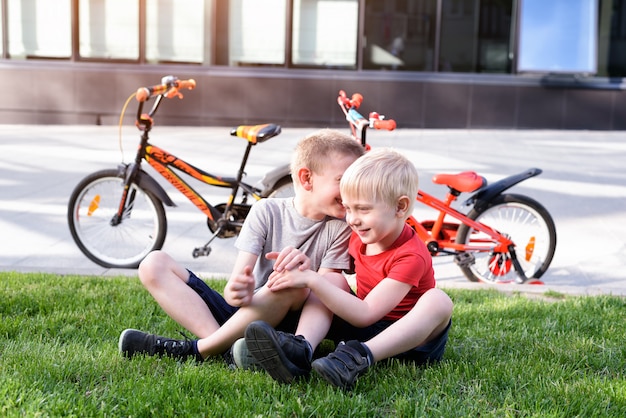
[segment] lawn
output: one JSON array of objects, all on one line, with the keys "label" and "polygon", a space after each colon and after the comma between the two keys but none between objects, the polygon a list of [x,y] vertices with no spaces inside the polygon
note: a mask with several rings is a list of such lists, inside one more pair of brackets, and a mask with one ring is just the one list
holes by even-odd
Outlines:
[{"label": "lawn", "polygon": [[[521,294],[508,295],[492,290],[449,290],[455,306],[449,343],[442,363],[424,368],[398,362],[380,363],[361,377],[352,393],[335,389],[316,376],[292,385],[280,385],[263,373],[228,369],[220,358],[199,365],[192,362],[179,363],[171,359],[149,358],[123,359],[116,350],[120,331],[130,326],[176,338],[182,329],[166,317],[135,278],[66,276],[47,274],[0,273],[0,416],[153,417],[226,417],[273,416],[462,417],[563,417],[626,416],[626,299],[607,296],[575,297],[552,293],[541,299],[531,299]],[[210,280],[212,286],[222,288],[225,281]]]}]

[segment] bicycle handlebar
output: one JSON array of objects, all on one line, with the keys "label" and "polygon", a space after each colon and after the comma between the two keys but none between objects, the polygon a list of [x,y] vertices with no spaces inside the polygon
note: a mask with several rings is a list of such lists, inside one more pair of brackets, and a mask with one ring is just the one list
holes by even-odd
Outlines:
[{"label": "bicycle handlebar", "polygon": [[187,89],[191,90],[195,88],[196,82],[194,79],[180,80],[172,76],[163,77],[161,84],[148,87],[142,87],[138,89],[135,95],[136,100],[140,102],[145,102],[150,98],[157,95],[163,95],[167,98],[177,97],[182,98],[182,94],[178,91],[181,89]]},{"label": "bicycle handlebar", "polygon": [[338,103],[344,112],[347,121],[356,128],[361,127],[358,125],[364,125],[379,130],[386,130],[393,131],[396,127],[396,122],[392,119],[384,119],[384,116],[374,112],[370,112],[369,118],[366,118],[357,111],[363,101],[363,96],[358,93],[354,93],[349,99],[344,90],[340,90],[337,100]]},{"label": "bicycle handlebar", "polygon": [[358,93],[353,94],[349,100],[344,90],[339,90],[338,102],[341,106],[345,106],[351,108],[358,109],[362,103],[363,99],[362,95]]}]

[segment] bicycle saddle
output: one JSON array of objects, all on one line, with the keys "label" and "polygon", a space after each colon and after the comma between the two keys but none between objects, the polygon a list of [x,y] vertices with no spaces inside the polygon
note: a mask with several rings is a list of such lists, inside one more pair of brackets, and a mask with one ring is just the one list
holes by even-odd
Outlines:
[{"label": "bicycle saddle", "polygon": [[262,124],[260,125],[241,125],[231,130],[231,135],[246,139],[248,141],[253,144],[261,143],[281,133],[281,126],[274,124]]},{"label": "bicycle saddle", "polygon": [[433,183],[445,185],[460,192],[472,192],[482,187],[488,183],[485,178],[472,171],[467,171],[456,174],[436,174],[432,179]]}]

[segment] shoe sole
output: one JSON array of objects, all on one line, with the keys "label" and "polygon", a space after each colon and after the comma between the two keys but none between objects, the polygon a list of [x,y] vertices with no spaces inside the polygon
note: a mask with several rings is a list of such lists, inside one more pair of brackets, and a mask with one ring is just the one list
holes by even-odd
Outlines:
[{"label": "shoe sole", "polygon": [[[296,376],[291,372],[286,364],[291,364],[294,369],[301,370],[287,359],[274,334],[274,330],[269,324],[261,322],[253,322],[246,328],[245,335],[245,339],[248,349],[252,355],[260,364],[263,369],[274,379],[282,383],[289,383],[293,382]],[[305,374],[303,370],[301,374]]]},{"label": "shoe sole", "polygon": [[135,353],[130,353],[126,350],[124,350],[123,345],[124,340],[127,333],[132,332],[136,332],[139,330],[131,329],[125,329],[120,335],[118,342],[118,349],[119,353],[126,357],[131,358],[134,354]]},{"label": "shoe sole", "polygon": [[[246,345],[244,338],[236,341],[231,348],[232,365],[235,366],[232,368],[239,368],[245,370],[263,370],[262,368],[254,356],[253,357]],[[245,345],[245,348],[241,347]]]}]

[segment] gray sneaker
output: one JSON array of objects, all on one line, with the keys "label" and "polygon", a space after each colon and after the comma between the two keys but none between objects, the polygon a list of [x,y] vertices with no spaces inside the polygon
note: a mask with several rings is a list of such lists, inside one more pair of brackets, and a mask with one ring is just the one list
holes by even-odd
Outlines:
[{"label": "gray sneaker", "polygon": [[234,365],[238,368],[249,370],[263,370],[260,364],[252,354],[249,350],[244,338],[239,338],[233,345],[231,349],[231,354]]},{"label": "gray sneaker", "polygon": [[366,372],[369,367],[369,362],[367,356],[361,353],[365,348],[360,346],[360,342],[353,340],[346,343],[340,342],[335,351],[327,356],[316,360],[312,364],[312,368],[327,381],[332,384],[345,390],[351,390],[356,382],[357,377]]},{"label": "gray sneaker", "polygon": [[313,352],[311,345],[303,337],[275,330],[272,326],[263,321],[254,321],[247,326],[245,333],[245,341],[248,349],[252,355],[265,370],[276,380],[282,383],[291,383],[295,378],[308,376],[310,371]]},{"label": "gray sneaker", "polygon": [[133,329],[126,329],[121,334],[118,343],[119,352],[124,356],[130,358],[136,355],[140,354],[152,356],[165,356],[174,358],[183,361],[192,358],[199,362],[203,361],[202,357],[193,351],[193,343],[190,339],[182,340],[178,340],[167,338]]}]

